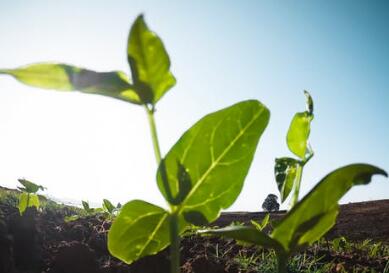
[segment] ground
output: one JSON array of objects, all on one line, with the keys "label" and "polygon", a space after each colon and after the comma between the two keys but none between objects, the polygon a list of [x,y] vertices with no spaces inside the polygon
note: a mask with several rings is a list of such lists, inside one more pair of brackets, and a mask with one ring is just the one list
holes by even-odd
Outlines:
[{"label": "ground", "polygon": [[[14,205],[18,200],[14,198],[0,198],[0,273],[135,273],[139,272],[146,273],[169,272],[168,248],[153,257],[146,257],[131,265],[127,265],[109,255],[106,245],[106,236],[111,222],[102,215],[85,216],[74,221],[65,222],[63,217],[81,213],[79,209],[63,206],[59,206],[49,202],[43,211],[28,210],[22,218]],[[374,201],[342,205],[336,226],[327,234],[325,238],[302,253],[298,253],[290,260],[289,272],[389,272],[389,200]],[[181,257],[182,273],[202,273],[209,272],[222,273],[245,272],[275,272],[275,257],[273,252],[251,246],[242,246],[231,240],[199,236],[192,232],[188,232],[182,241]],[[212,225],[223,226],[228,225],[232,222],[248,222],[252,219],[259,220],[264,217],[264,213],[235,212],[237,213],[225,213]],[[271,213],[270,220],[280,219],[285,212]]]}]

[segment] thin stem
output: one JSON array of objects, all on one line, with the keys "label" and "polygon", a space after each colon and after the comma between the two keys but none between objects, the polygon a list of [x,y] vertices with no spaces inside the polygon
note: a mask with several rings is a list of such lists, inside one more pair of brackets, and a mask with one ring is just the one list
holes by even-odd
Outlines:
[{"label": "thin stem", "polygon": [[155,109],[152,105],[151,107],[145,106],[148,117],[149,124],[150,126],[150,130],[152,138],[153,146],[156,160],[158,165],[160,164],[161,159],[161,155],[158,138],[156,126],[154,116]]},{"label": "thin stem", "polygon": [[278,273],[287,273],[288,257],[285,255],[278,255],[277,253],[277,269]]},{"label": "thin stem", "polygon": [[173,212],[170,217],[170,238],[171,242],[170,249],[171,269],[171,273],[180,273],[180,243],[179,228],[179,224],[178,217],[177,213]]},{"label": "thin stem", "polygon": [[299,165],[297,168],[296,173],[296,180],[294,192],[291,202],[291,208],[297,204],[299,198],[299,194],[301,182],[303,169],[303,165]]}]

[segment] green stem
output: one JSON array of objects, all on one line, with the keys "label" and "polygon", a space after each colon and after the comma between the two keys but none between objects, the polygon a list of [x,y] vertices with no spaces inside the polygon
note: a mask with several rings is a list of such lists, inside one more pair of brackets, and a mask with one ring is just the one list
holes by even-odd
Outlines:
[{"label": "green stem", "polygon": [[287,273],[288,257],[285,255],[277,255],[277,267],[278,273]]},{"label": "green stem", "polygon": [[153,106],[151,108],[147,106],[145,106],[148,117],[149,125],[150,123],[150,128],[152,139],[155,156],[158,165],[159,165],[161,160],[161,155],[158,138],[156,126],[155,122],[154,115],[155,110]]},{"label": "green stem", "polygon": [[[171,273],[180,273],[180,246],[179,225],[178,214],[172,209],[170,217],[170,238],[171,242],[170,251],[171,269]],[[154,115],[155,110],[154,106],[149,106],[145,105],[146,111],[148,116],[148,120],[150,125],[150,130],[152,138],[153,146],[156,160],[158,165],[160,164],[161,160],[161,155],[158,138],[155,120]]]},{"label": "green stem", "polygon": [[296,171],[296,180],[294,192],[291,202],[291,208],[295,206],[297,203],[299,198],[299,194],[301,182],[303,169],[303,165],[299,165]]},{"label": "green stem", "polygon": [[177,213],[173,212],[170,217],[170,234],[171,246],[170,244],[171,273],[180,273],[180,243],[179,228],[179,224],[178,217]]}]

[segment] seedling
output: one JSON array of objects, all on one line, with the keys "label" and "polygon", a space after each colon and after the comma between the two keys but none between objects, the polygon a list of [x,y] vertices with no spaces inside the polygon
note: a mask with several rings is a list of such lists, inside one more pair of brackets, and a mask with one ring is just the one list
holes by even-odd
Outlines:
[{"label": "seedling", "polygon": [[264,218],[261,222],[262,223],[257,222],[254,220],[252,220],[250,221],[253,226],[258,230],[261,231],[269,224],[270,215],[271,214],[267,213]]},{"label": "seedling", "polygon": [[291,122],[287,135],[286,140],[289,150],[294,154],[300,158],[298,159],[288,157],[276,158],[274,167],[275,177],[280,194],[282,203],[286,200],[290,193],[294,190],[291,202],[291,207],[293,207],[298,201],[303,169],[307,162],[313,157],[314,153],[308,141],[310,133],[310,124],[314,117],[313,112],[314,107],[313,104],[313,100],[310,94],[306,91],[304,91],[307,100],[306,105],[307,111],[296,113]]},{"label": "seedling", "polygon": [[38,185],[25,179],[18,179],[19,183],[21,183],[23,187],[18,187],[18,189],[22,191],[22,192],[19,197],[19,203],[18,208],[21,216],[22,215],[28,207],[36,207],[38,210],[40,205],[39,197],[36,193],[40,190],[45,190],[44,186]]},{"label": "seedling", "polygon": [[154,254],[171,245],[171,260],[173,273],[179,272],[179,254],[180,236],[191,224],[200,225],[214,221],[219,215],[221,210],[232,205],[240,193],[256,149],[260,137],[268,124],[270,112],[263,104],[255,100],[244,101],[205,116],[185,132],[163,159],[161,155],[154,116],[157,103],[167,91],[175,85],[176,80],[170,70],[170,60],[161,39],[148,28],[141,15],[135,21],[130,31],[127,48],[127,57],[131,72],[131,81],[125,73],[118,71],[102,73],[65,64],[53,63],[34,64],[16,69],[0,69],[0,74],[7,74],[26,84],[37,87],[65,91],[77,90],[86,93],[104,95],[142,106],[146,111],[150,127],[155,156],[158,165],[157,176],[157,185],[168,204],[168,210],[141,200],[133,200],[124,205],[113,223],[108,235],[108,246],[110,253],[127,263],[131,263],[144,256]]}]

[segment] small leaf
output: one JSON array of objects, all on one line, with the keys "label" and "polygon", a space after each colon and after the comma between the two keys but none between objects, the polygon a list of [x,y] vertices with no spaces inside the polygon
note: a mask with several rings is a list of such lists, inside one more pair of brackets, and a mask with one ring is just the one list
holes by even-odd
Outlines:
[{"label": "small leaf", "polygon": [[201,234],[215,235],[229,238],[245,242],[247,243],[274,249],[278,251],[282,252],[282,245],[275,240],[270,237],[265,233],[253,227],[241,226],[231,226],[223,228],[217,229],[213,229],[200,231]]},{"label": "small leaf", "polygon": [[312,149],[309,147],[308,140],[310,133],[310,124],[313,119],[313,99],[307,91],[303,91],[307,99],[307,111],[298,113],[295,114],[290,125],[287,135],[287,143],[289,150],[300,158],[304,160],[306,157],[307,152],[312,154]]},{"label": "small leaf", "polygon": [[290,125],[287,135],[287,142],[289,150],[300,158],[305,159],[310,131],[310,124],[312,120],[312,116],[305,112],[296,113]]},{"label": "small leaf", "polygon": [[203,118],[190,128],[169,151],[164,160],[166,174],[160,166],[157,176],[159,189],[169,203],[170,197],[178,195],[180,182],[177,177],[180,168],[177,162],[181,163],[185,168],[191,182],[190,190],[183,201],[178,206],[178,212],[184,212],[195,211],[200,213],[210,222],[217,218],[221,209],[229,207],[235,200],[239,194],[248,171],[260,137],[267,126],[270,114],[267,108],[256,100],[242,102],[208,115]]},{"label": "small leaf", "polygon": [[136,104],[141,104],[140,98],[134,90],[133,86],[129,83],[128,77],[124,73],[119,71],[109,72],[97,72],[65,64],[57,63],[39,63],[21,67],[16,69],[0,70],[0,74],[7,74],[12,76],[21,82],[28,85],[39,88],[56,90],[61,91],[73,91],[77,90],[86,93],[103,95],[119,99]]},{"label": "small leaf", "polygon": [[29,194],[25,192],[22,192],[19,197],[19,203],[18,207],[20,215],[23,215],[25,211],[27,208],[28,196]]},{"label": "small leaf", "polygon": [[271,214],[267,213],[261,223],[262,229],[264,229],[269,223],[270,215]]},{"label": "small leaf", "polygon": [[292,158],[285,157],[283,158],[276,158],[275,163],[274,171],[275,173],[275,177],[280,195],[281,199],[281,203],[284,202],[289,195],[292,190],[295,183],[297,179],[297,173],[301,171],[301,167],[300,162]]},{"label": "small leaf", "polygon": [[89,203],[86,201],[82,201],[82,205],[84,210],[89,213],[91,209],[90,208]]},{"label": "small leaf", "polygon": [[314,108],[313,101],[313,100],[309,92],[305,90],[304,89],[304,93],[306,97],[307,101],[306,103],[307,111],[309,115],[313,115]]},{"label": "small leaf", "polygon": [[379,174],[387,176],[385,171],[374,166],[365,164],[353,164],[338,169],[332,172],[325,177],[298,203],[291,210],[280,223],[276,226],[271,235],[272,238],[278,241],[289,251],[293,251],[290,246],[296,235],[304,224],[314,219],[317,220],[316,224],[310,227],[308,231],[304,234],[299,234],[298,246],[309,244],[317,240],[329,230],[334,225],[338,211],[338,202],[343,195],[354,185],[368,184],[371,180],[372,175]]},{"label": "small leaf", "polygon": [[108,200],[107,199],[103,199],[103,209],[107,212],[111,214],[115,210],[115,206]]},{"label": "small leaf", "polygon": [[44,186],[38,185],[32,182],[25,179],[18,179],[19,183],[21,183],[23,185],[23,189],[22,187],[18,187],[19,189],[28,193],[35,193],[39,191],[40,190],[45,190]]},{"label": "small leaf", "polygon": [[114,221],[108,233],[108,248],[111,254],[116,257],[129,264],[145,256],[155,254],[162,250],[170,244],[169,223],[169,213],[163,209],[152,204],[139,200],[134,200],[125,204],[122,208],[119,214]]},{"label": "small leaf", "polygon": [[129,64],[132,72],[132,79],[136,89],[143,103],[148,103],[155,104],[169,89],[175,85],[176,79],[170,71],[170,59],[161,40],[154,32],[150,31],[146,24],[142,14],[135,21],[130,31],[128,42],[128,47],[127,51]]}]

